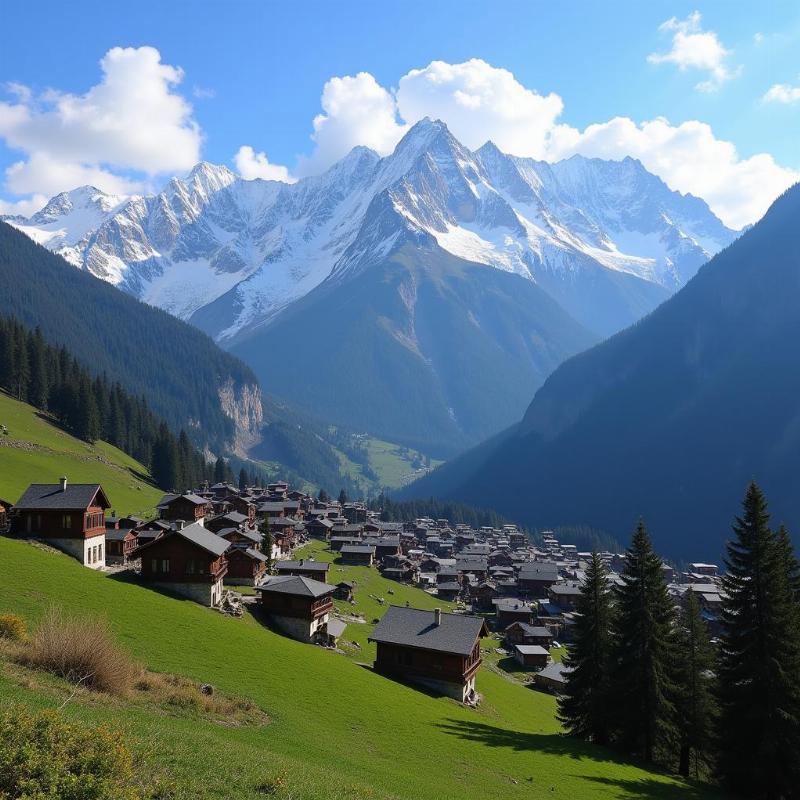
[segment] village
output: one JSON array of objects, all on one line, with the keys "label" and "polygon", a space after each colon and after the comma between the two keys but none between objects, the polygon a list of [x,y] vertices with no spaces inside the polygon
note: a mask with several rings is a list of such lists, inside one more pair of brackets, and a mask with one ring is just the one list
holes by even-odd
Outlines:
[{"label": "village", "polygon": [[[238,488],[226,482],[202,486],[181,494],[167,494],[159,501],[155,519],[114,516],[110,499],[100,484],[72,484],[64,476],[55,484],[32,484],[15,503],[0,499],[0,531],[10,536],[41,541],[72,556],[88,568],[108,571],[234,616],[242,615],[244,606],[273,629],[300,642],[336,649],[360,646],[348,640],[348,628],[374,623],[367,640],[375,645],[374,669],[390,678],[418,685],[472,706],[481,699],[476,679],[484,660],[511,673],[533,688],[557,694],[564,683],[563,646],[571,641],[577,603],[589,555],[545,532],[535,540],[513,525],[475,529],[446,519],[419,519],[408,523],[383,521],[363,503],[320,500],[279,481],[262,488]],[[717,565],[695,562],[681,572],[664,562],[664,577],[677,606],[690,590],[700,601],[702,614],[712,636],[717,632],[722,602]],[[393,589],[374,599],[383,613],[370,621],[348,611],[362,589],[357,580],[343,578],[350,567],[365,568],[394,584],[416,587],[438,606],[426,609],[392,602]],[[620,583],[625,553],[601,552],[612,583]]]}]

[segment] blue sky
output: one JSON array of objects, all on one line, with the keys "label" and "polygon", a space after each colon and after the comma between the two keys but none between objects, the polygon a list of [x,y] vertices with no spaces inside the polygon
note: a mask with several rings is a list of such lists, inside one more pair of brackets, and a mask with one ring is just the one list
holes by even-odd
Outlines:
[{"label": "blue sky", "polygon": [[[140,2],[133,4],[44,2],[3,6],[5,37],[0,55],[0,210],[28,212],[42,199],[78,180],[121,192],[151,190],[168,175],[182,173],[196,156],[237,169],[244,175],[293,179],[322,169],[353,145],[363,143],[387,153],[417,115],[440,116],[469,147],[485,136],[515,154],[554,159],[576,152],[607,157],[635,155],[674,188],[702,195],[730,225],[752,222],[800,170],[800,5],[796,2],[572,2],[429,2],[393,3]],[[126,48],[106,61],[109,87],[99,62],[114,48]],[[315,135],[313,119],[323,114]]]}]

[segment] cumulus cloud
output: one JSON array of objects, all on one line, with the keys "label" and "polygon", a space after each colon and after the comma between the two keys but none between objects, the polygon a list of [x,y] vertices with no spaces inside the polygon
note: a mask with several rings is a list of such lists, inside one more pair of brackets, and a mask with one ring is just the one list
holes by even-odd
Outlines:
[{"label": "cumulus cloud", "polygon": [[800,86],[795,86],[788,84],[775,84],[765,93],[762,99],[765,102],[771,102],[785,104],[792,104],[800,101]]},{"label": "cumulus cloud", "polygon": [[312,139],[315,143],[314,151],[310,158],[302,158],[298,167],[302,174],[313,173],[327,167],[345,155],[356,145],[367,146],[382,155],[390,153],[408,127],[398,122],[395,98],[391,92],[380,85],[370,73],[362,72],[354,76],[332,77],[324,86],[321,99],[322,112],[314,118]]},{"label": "cumulus cloud", "polygon": [[49,198],[44,195],[33,195],[32,197],[17,201],[11,201],[0,199],[0,215],[19,215],[24,217],[28,217],[40,210],[45,206]]},{"label": "cumulus cloud", "polygon": [[770,154],[760,154],[741,159],[734,144],[717,138],[708,124],[697,121],[689,121],[673,126],[663,117],[638,124],[628,118],[618,117],[605,123],[590,125],[583,131],[563,126],[555,133],[550,152],[551,159],[579,153],[591,157],[618,159],[628,156],[639,158],[647,169],[660,177],[673,189],[694,194],[706,200],[718,216],[729,226],[739,228],[760,218],[777,195],[800,179],[800,173],[778,165]]},{"label": "cumulus cloud", "polygon": [[151,47],[129,48],[114,47],[100,60],[101,80],[84,94],[76,95],[51,89],[37,96],[27,87],[17,84],[7,87],[15,99],[0,103],[0,135],[9,148],[22,151],[26,156],[6,171],[7,187],[16,193],[54,193],[89,181],[105,191],[126,192],[139,188],[142,181],[126,178],[132,171],[145,177],[173,171],[186,171],[199,160],[202,133],[192,114],[191,105],[174,89],[184,79],[180,68],[162,63],[159,51]]},{"label": "cumulus cloud", "polygon": [[274,180],[289,183],[294,182],[294,178],[290,176],[288,167],[270,163],[264,152],[255,152],[251,146],[242,145],[234,156],[234,162],[238,171],[242,178],[249,180],[258,178],[266,180]]},{"label": "cumulus cloud", "polygon": [[706,72],[709,77],[696,85],[697,90],[709,92],[716,90],[736,73],[730,69],[727,62],[732,52],[724,46],[715,32],[702,30],[700,13],[696,11],[683,20],[673,17],[662,24],[658,30],[672,34],[671,49],[665,53],[651,53],[646,60],[653,64],[672,63],[682,71],[693,69]]},{"label": "cumulus cloud", "polygon": [[[411,124],[426,116],[443,120],[459,140],[473,149],[492,139],[504,152],[554,161],[575,154],[615,159],[631,156],[640,159],[646,168],[663,179],[672,189],[701,196],[727,225],[738,228],[758,220],[776,196],[800,178],[800,173],[777,164],[771,154],[761,153],[742,159],[733,143],[716,138],[710,126],[694,119],[675,125],[662,118],[639,123],[625,116],[589,126],[582,131],[560,121],[564,103],[557,94],[542,94],[520,83],[512,73],[475,58],[459,65],[436,61],[421,69],[413,69],[401,78],[396,92],[382,87],[371,74],[361,73],[354,77],[336,77],[326,83],[322,98],[323,113],[314,118],[315,151],[300,164],[303,174],[321,171],[357,145],[366,145],[384,155],[390,152]],[[700,18],[695,13],[686,24],[670,19],[667,27],[690,36],[686,25],[699,30]]]},{"label": "cumulus cloud", "polygon": [[495,67],[480,59],[473,59],[460,64],[451,64],[441,61],[434,61],[423,69],[412,70],[400,79],[396,97],[398,110],[404,122],[413,123],[425,117],[442,118],[457,138],[470,148],[477,148],[490,139],[503,151],[515,155],[541,158],[545,154],[550,133],[563,109],[562,99],[554,93],[543,95],[522,85],[510,71]]}]

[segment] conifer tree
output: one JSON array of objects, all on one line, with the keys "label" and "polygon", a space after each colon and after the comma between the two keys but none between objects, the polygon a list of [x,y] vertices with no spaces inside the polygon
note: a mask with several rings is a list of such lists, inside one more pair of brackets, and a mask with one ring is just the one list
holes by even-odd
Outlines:
[{"label": "conifer tree", "polygon": [[269,517],[265,516],[259,527],[262,537],[260,548],[262,553],[267,558],[265,562],[267,573],[271,573],[273,565],[273,552],[274,538],[271,532]]},{"label": "conifer tree", "polygon": [[709,638],[707,627],[702,617],[700,604],[694,591],[688,590],[679,618],[677,633],[677,690],[676,701],[680,742],[678,772],[684,776],[689,776],[691,770],[696,778],[705,773],[710,760],[713,729],[714,707],[712,684],[715,654]]},{"label": "conifer tree", "polygon": [[243,466],[240,470],[239,475],[238,487],[242,492],[247,488],[248,484],[248,478],[246,469]]},{"label": "conifer tree", "polygon": [[226,476],[226,463],[223,457],[219,456],[215,462],[214,473],[214,479],[215,483],[220,483],[225,482]]},{"label": "conifer tree", "polygon": [[344,488],[343,487],[340,491],[338,498],[338,502],[342,505],[343,505],[348,502],[348,497]]},{"label": "conifer tree", "polygon": [[593,552],[586,571],[585,580],[577,603],[573,639],[563,663],[570,669],[566,674],[566,684],[558,702],[559,718],[567,730],[574,735],[601,744],[608,743],[609,723],[609,668],[611,641],[611,601],[606,568],[597,553]]},{"label": "conifer tree", "polygon": [[719,717],[718,736],[720,780],[726,789],[745,796],[771,798],[795,797],[800,783],[800,638],[796,595],[796,565],[787,533],[777,537],[770,531],[767,499],[755,483],[750,483],[744,499],[742,512],[733,525],[734,539],[727,544],[726,573],[723,578],[722,636],[718,672]]},{"label": "conifer tree", "polygon": [[674,747],[677,736],[675,717],[675,641],[673,604],[667,592],[660,559],[654,551],[644,522],[640,520],[626,554],[626,565],[622,575],[622,585],[616,588],[616,605],[611,673],[615,736],[620,746],[629,754],[643,758],[647,762],[665,758]]}]

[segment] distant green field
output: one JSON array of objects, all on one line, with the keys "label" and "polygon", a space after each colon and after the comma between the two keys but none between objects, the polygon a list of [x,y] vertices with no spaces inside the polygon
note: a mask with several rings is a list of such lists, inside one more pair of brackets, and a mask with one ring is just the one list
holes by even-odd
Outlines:
[{"label": "distant green field", "polygon": [[121,514],[133,513],[143,515],[151,513],[163,493],[149,482],[149,475],[143,466],[121,451],[104,442],[89,445],[73,437],[48,421],[31,406],[14,400],[6,394],[0,392],[0,424],[7,427],[8,435],[0,434],[0,497],[14,503],[30,483],[55,483],[64,474],[73,483],[101,483],[111,502],[113,509]]},{"label": "distant green field", "polygon": [[[421,477],[425,472],[418,466],[414,466],[415,459],[419,460],[423,455],[415,450],[373,438],[369,438],[365,441],[370,467],[378,474],[380,485],[391,488],[401,488],[415,479]],[[444,462],[431,458],[429,467],[434,468]]]},{"label": "distant green field", "polygon": [[[52,603],[66,610],[106,617],[121,641],[149,668],[212,683],[222,693],[249,698],[269,715],[270,724],[238,728],[121,700],[104,699],[79,691],[62,712],[91,726],[106,722],[123,729],[145,773],[171,773],[187,800],[256,800],[265,796],[259,785],[281,786],[267,793],[281,800],[329,800],[333,798],[400,800],[483,798],[521,800],[648,797],[681,800],[711,797],[703,789],[620,760],[613,752],[583,744],[561,735],[554,717],[554,699],[525,688],[486,669],[478,675],[478,688],[485,698],[478,711],[389,680],[334,652],[293,642],[259,625],[250,615],[236,619],[82,567],[64,555],[46,552],[25,543],[0,538],[0,612],[17,612],[34,621]],[[57,708],[69,694],[67,686],[0,667],[0,707],[17,701],[35,707]],[[411,597],[418,605],[424,601],[418,592]]]}]

